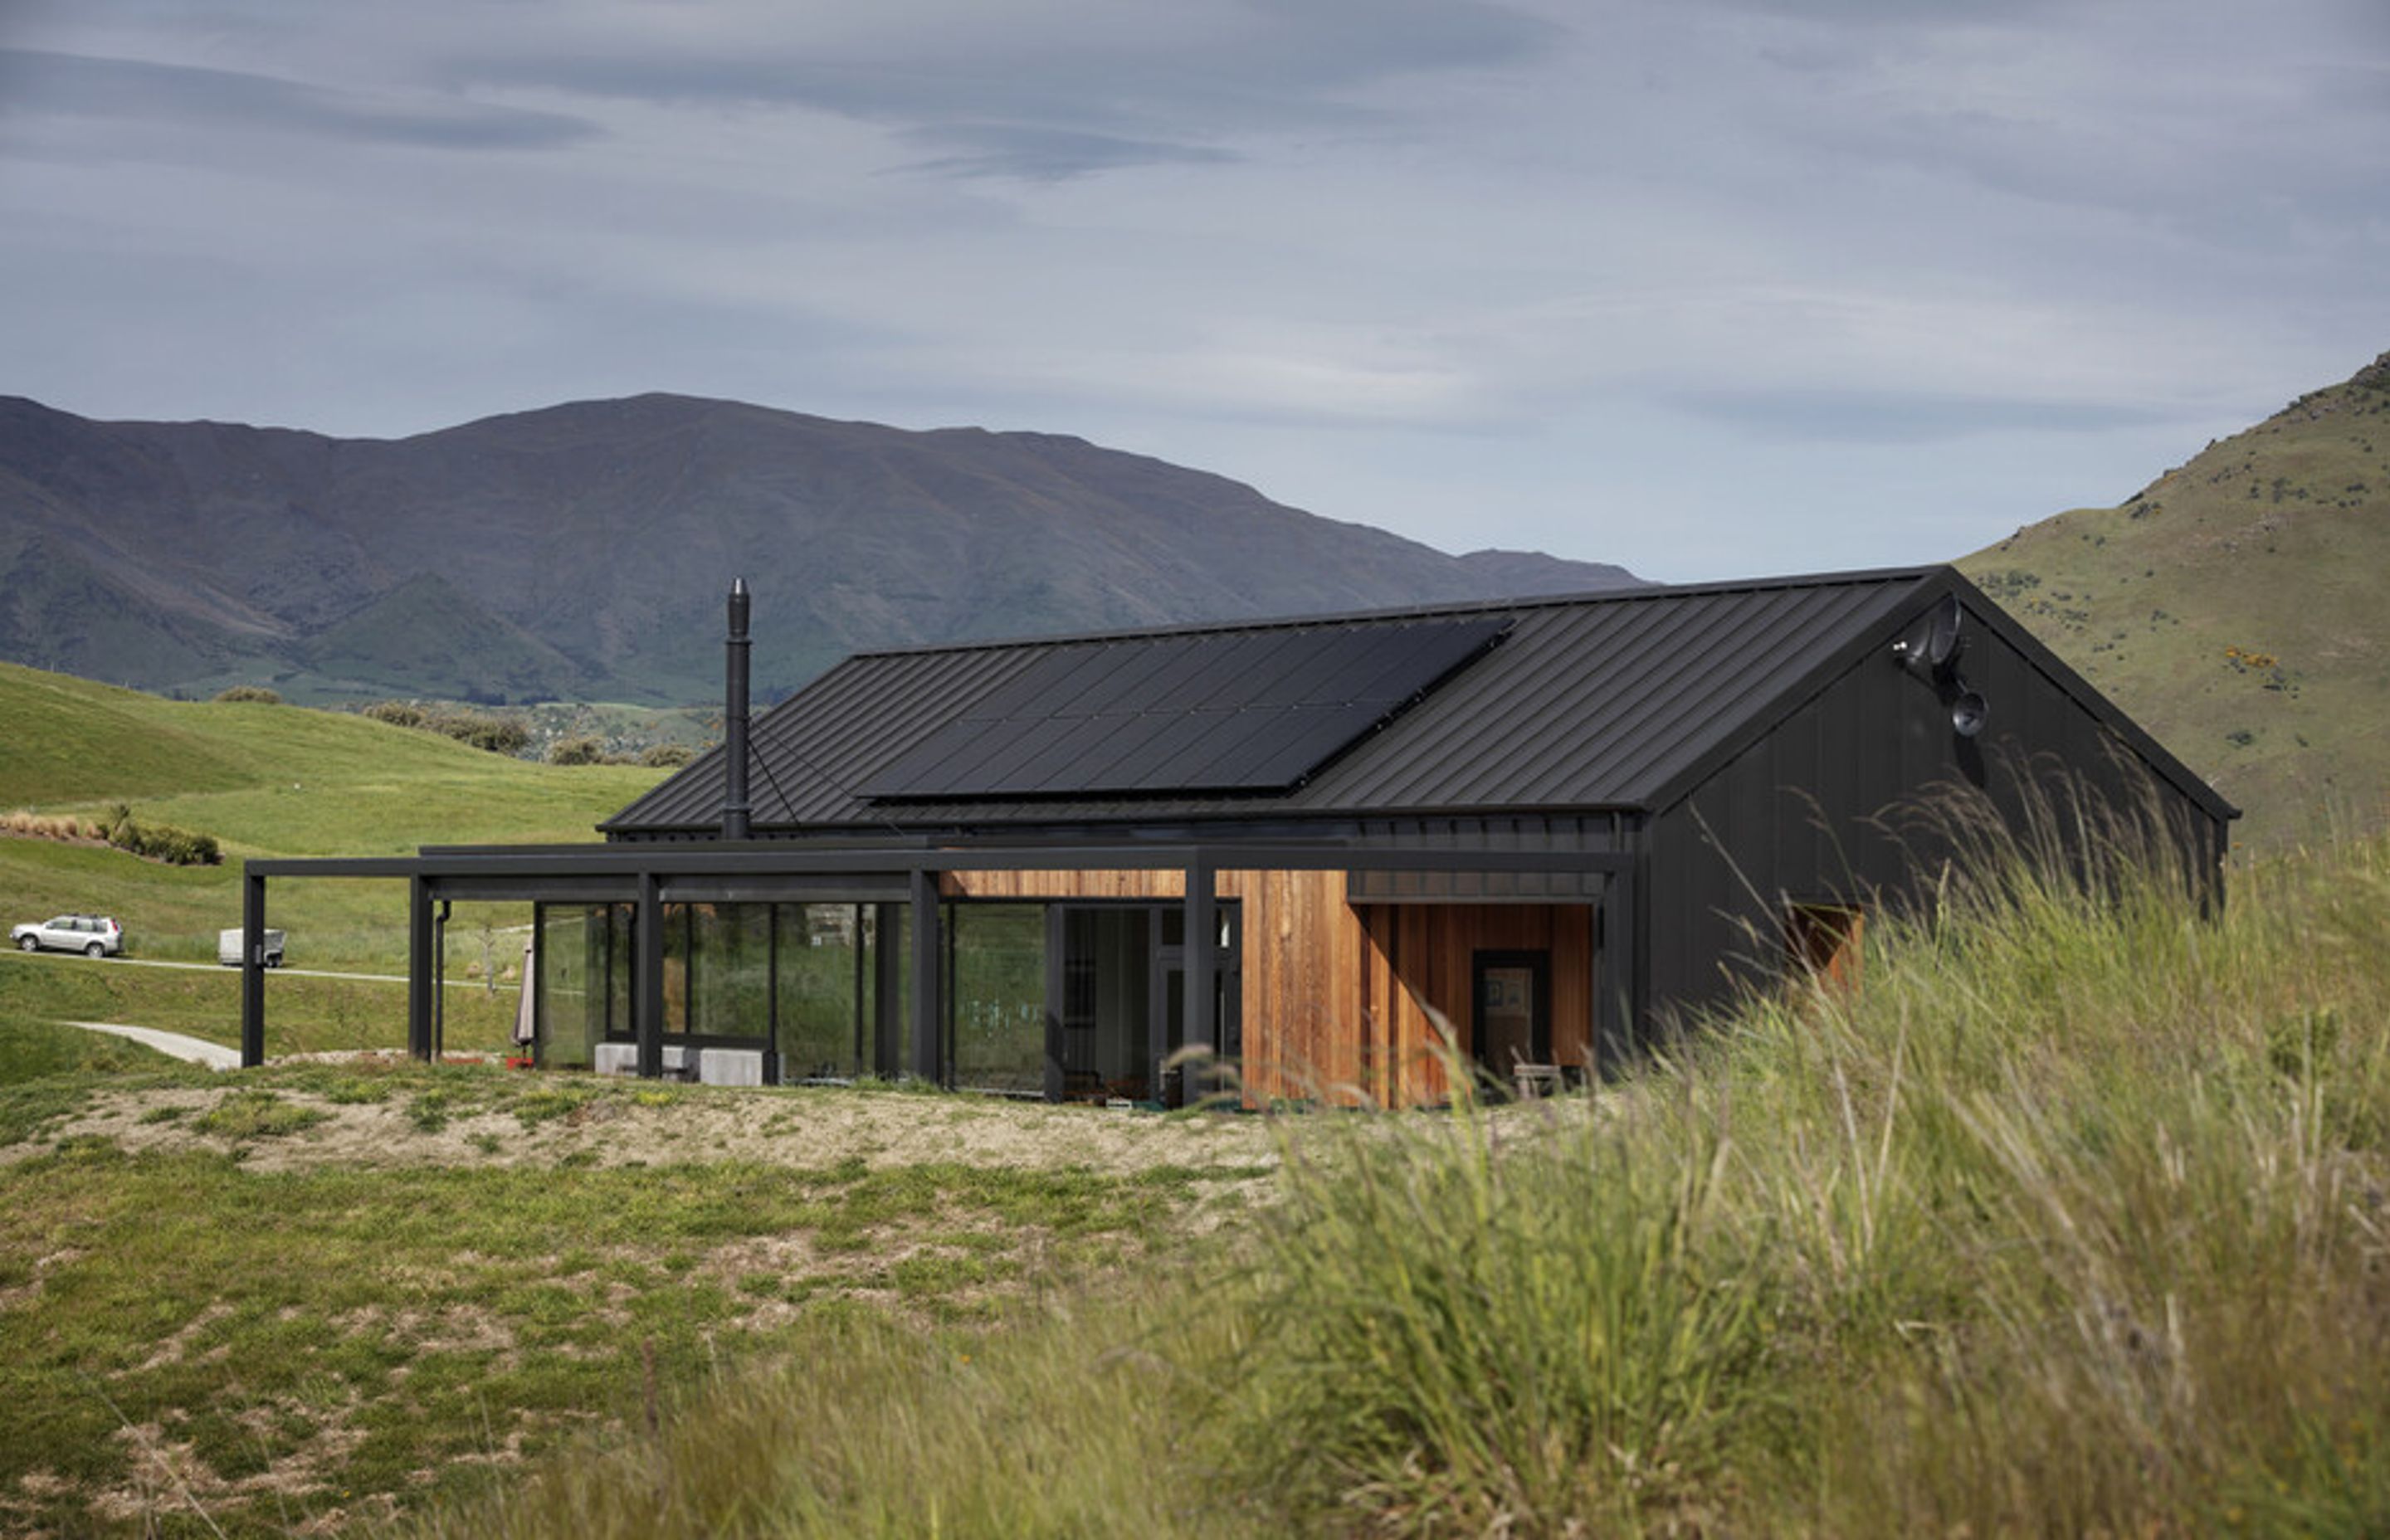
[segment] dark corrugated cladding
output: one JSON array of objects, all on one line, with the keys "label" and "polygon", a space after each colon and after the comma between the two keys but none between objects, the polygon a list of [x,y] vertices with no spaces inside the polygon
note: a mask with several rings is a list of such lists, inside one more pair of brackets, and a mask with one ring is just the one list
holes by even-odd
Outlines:
[{"label": "dark corrugated cladding", "polygon": [[[1792,711],[1837,668],[1879,645],[1941,592],[1960,590],[1983,622],[2020,638],[2024,635],[1947,567],[1598,593],[1582,597],[866,654],[847,660],[756,723],[757,833],[1196,819],[1341,816],[1479,809],[1657,809],[1680,797],[1724,756]],[[874,777],[958,720],[1002,705],[1001,692],[1069,652],[1085,654],[1074,674],[1098,699],[1125,690],[1150,694],[1158,682],[1141,674],[1189,654],[1140,643],[1198,635],[1251,638],[1256,661],[1269,657],[1271,639],[1294,634],[1392,635],[1427,616],[1498,618],[1510,627],[1503,642],[1291,789],[1251,794],[1090,796],[1050,779],[1040,796],[893,801],[864,795]],[[616,838],[702,831],[719,816],[723,775],[718,752],[705,756],[602,827]],[[2222,801],[2026,636],[2061,687],[2083,696],[2166,777],[2229,817]]]},{"label": "dark corrugated cladding", "polygon": [[[2149,837],[2181,859],[2184,877],[2204,901],[2218,893],[2224,824],[2236,811],[1963,580],[1923,596],[1960,595],[1962,648],[1947,680],[1907,665],[1889,650],[1891,631],[1864,627],[1815,675],[1786,693],[1773,719],[1757,720],[1694,767],[1647,823],[1650,996],[1678,1016],[1729,1000],[1736,988],[1780,971],[1789,907],[1928,905],[1944,861],[1957,854],[1936,813],[1961,814],[1960,795],[1979,792],[2011,831],[2029,830],[2036,799],[2064,812],[2082,801],[2089,816],[2059,830],[2065,858],[2078,859],[2112,816],[2139,826],[2125,838]],[[1955,733],[1949,706],[1960,679],[1989,699],[1990,724],[1978,738]],[[1894,611],[1894,631],[1925,611],[1914,602]]]}]

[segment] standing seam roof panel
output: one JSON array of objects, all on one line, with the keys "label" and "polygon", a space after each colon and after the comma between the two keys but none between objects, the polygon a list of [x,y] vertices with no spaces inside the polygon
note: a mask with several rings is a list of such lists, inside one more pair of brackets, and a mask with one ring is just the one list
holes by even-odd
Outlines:
[{"label": "standing seam roof panel", "polygon": [[[754,750],[774,774],[756,774],[757,826],[942,827],[963,825],[1486,807],[1638,806],[1782,700],[1783,694],[1935,583],[1963,581],[1934,569],[1675,590],[1664,589],[1177,632],[872,654],[849,660],[757,722]],[[1086,674],[1089,699],[1140,699],[1161,674],[1234,637],[1256,643],[1253,658],[1281,658],[1300,635],[1342,631],[1361,641],[1402,636],[1420,622],[1510,621],[1510,636],[1380,731],[1368,732],[1309,781],[1284,794],[1072,795],[1069,779],[1043,775],[1034,802],[959,797],[887,805],[847,794],[949,725],[1015,689],[1029,699],[1030,674],[1069,653],[1071,674]],[[609,822],[616,829],[703,828],[718,819],[722,765],[716,750]]]}]

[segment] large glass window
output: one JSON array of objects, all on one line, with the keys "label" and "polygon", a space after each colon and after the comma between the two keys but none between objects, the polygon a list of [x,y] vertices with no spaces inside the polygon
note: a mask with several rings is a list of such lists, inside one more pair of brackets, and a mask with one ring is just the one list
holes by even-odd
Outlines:
[{"label": "large glass window", "polygon": [[793,904],[776,905],[777,971],[776,1007],[782,1078],[787,1081],[852,1078],[865,1072],[871,1063],[874,980],[868,945],[870,906],[854,905]]},{"label": "large glass window", "polygon": [[700,1037],[764,1039],[771,1032],[772,905],[726,903],[689,905],[691,1011],[687,1031]]},{"label": "large glass window", "polygon": [[662,924],[662,970],[663,1032],[666,1036],[686,1035],[689,1029],[689,1005],[691,995],[691,929],[688,905],[662,905],[660,909]]},{"label": "large glass window", "polygon": [[1046,910],[1043,905],[963,904],[949,907],[949,1047],[956,1087],[1026,1095],[1043,1094],[1046,1036]]},{"label": "large glass window", "polygon": [[[634,905],[604,905],[591,911],[592,938],[601,961],[592,966],[602,969],[605,980],[603,1034],[612,1040],[628,1040],[635,1035],[632,995]],[[593,991],[598,974],[593,970]]]}]

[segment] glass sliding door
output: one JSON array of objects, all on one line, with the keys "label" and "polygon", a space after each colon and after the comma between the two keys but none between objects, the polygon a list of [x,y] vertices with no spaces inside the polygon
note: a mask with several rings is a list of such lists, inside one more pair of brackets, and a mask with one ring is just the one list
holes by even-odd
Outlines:
[{"label": "glass sliding door", "polygon": [[536,909],[534,1057],[541,1067],[587,1069],[592,1063],[594,1044],[604,1035],[606,978],[602,924],[592,926],[591,918],[605,913],[581,905],[537,905]]},{"label": "glass sliding door", "polygon": [[870,956],[870,906],[852,904],[786,904],[774,905],[776,975],[774,996],[776,1030],[782,1082],[850,1080],[873,1068],[871,1023],[875,1020],[876,977]]},{"label": "glass sliding door", "polygon": [[1145,1099],[1150,1094],[1146,1065],[1150,1045],[1151,961],[1150,911],[1143,907],[1063,906],[1060,916],[1062,955],[1057,1011],[1061,1097],[1068,1100]]},{"label": "glass sliding door", "polygon": [[539,976],[535,992],[535,1057],[541,1067],[586,1069],[592,1066],[598,1043],[632,1041],[630,935],[633,908],[628,905],[542,905],[534,908],[538,935],[534,961]]},{"label": "glass sliding door", "polygon": [[948,1050],[954,1087],[1023,1096],[1044,1096],[1046,1059],[1046,905],[1035,904],[965,904],[947,908]]},{"label": "glass sliding door", "polygon": [[772,905],[742,903],[688,905],[689,1006],[685,1031],[694,1038],[766,1041],[772,1026]]}]

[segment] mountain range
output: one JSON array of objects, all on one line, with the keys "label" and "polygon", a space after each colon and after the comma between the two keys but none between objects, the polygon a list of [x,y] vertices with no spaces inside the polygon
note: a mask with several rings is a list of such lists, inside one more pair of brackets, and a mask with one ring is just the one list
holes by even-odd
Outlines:
[{"label": "mountain range", "polygon": [[1056,435],[957,429],[913,431],[717,401],[659,394],[557,405],[387,442],[230,424],[94,421],[20,398],[0,397],[0,659],[168,693],[205,694],[236,683],[268,684],[290,699],[320,704],[400,695],[507,702],[565,699],[664,704],[714,699],[720,689],[723,592],[739,575],[756,591],[756,689],[777,695],[854,650],[954,640],[1592,589],[1637,582],[1623,568],[1501,550],[1454,557],[1381,531],[1287,508],[1228,479]]}]

